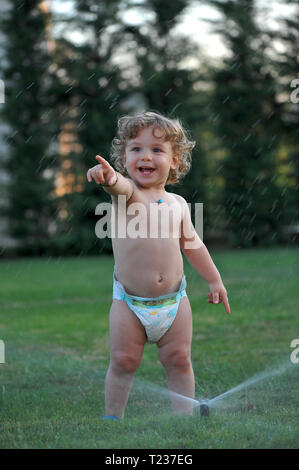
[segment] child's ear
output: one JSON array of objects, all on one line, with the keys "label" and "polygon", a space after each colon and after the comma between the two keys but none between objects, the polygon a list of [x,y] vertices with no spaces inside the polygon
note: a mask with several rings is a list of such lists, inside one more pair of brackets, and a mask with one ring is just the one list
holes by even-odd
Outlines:
[{"label": "child's ear", "polygon": [[178,166],[179,158],[179,157],[176,153],[174,156],[173,154],[172,161],[170,167],[172,169],[176,169],[176,167]]}]

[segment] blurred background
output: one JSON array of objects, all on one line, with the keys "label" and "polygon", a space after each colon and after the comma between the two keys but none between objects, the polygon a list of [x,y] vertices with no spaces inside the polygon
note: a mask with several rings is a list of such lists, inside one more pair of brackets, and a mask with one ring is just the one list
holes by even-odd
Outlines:
[{"label": "blurred background", "polygon": [[297,0],[170,0],[70,0],[64,1],[0,0],[0,251],[1,257],[111,254],[111,240],[95,238],[95,225],[99,217],[94,214],[97,203],[111,200],[98,185],[89,183],[86,178],[87,169],[96,164],[95,155],[100,154],[109,160],[111,141],[116,132],[117,119],[122,115],[142,110],[152,110],[181,119],[197,143],[193,152],[192,169],[180,184],[166,189],[181,194],[190,203],[203,202],[203,241],[214,248],[251,248],[298,244],[299,112],[299,5]]}]

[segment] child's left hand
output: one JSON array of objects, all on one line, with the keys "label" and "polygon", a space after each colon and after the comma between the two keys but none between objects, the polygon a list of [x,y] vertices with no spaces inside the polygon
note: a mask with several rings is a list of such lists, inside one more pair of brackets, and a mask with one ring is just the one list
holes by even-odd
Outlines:
[{"label": "child's left hand", "polygon": [[220,281],[221,282],[213,283],[209,284],[210,290],[208,294],[209,300],[206,302],[217,304],[223,302],[227,313],[229,314],[231,313],[229,304],[228,299],[227,292],[222,282]]}]

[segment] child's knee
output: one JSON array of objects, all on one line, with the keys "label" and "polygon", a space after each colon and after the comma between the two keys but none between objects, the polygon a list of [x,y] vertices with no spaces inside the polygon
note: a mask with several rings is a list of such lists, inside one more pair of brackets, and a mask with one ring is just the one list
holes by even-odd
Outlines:
[{"label": "child's knee", "polygon": [[115,352],[115,353],[111,355],[110,362],[111,367],[112,367],[115,372],[120,374],[123,373],[134,373],[137,369],[139,366],[141,361],[141,357],[138,356],[131,353],[117,352]]},{"label": "child's knee", "polygon": [[178,347],[164,354],[159,354],[160,360],[165,369],[175,369],[182,372],[189,370],[191,365],[190,351],[185,348]]}]

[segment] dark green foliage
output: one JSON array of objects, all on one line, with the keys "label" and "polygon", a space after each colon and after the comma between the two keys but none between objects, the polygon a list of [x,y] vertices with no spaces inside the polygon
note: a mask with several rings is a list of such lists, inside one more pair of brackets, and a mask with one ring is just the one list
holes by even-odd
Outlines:
[{"label": "dark green foliage", "polygon": [[[99,216],[94,214],[98,202],[110,201],[109,196],[95,183],[88,183],[86,176],[87,169],[96,164],[96,153],[109,160],[111,142],[115,134],[117,120],[120,116],[144,109],[153,110],[181,120],[197,144],[193,152],[191,171],[179,184],[166,188],[182,195],[194,207],[195,202],[204,202],[204,240],[208,242],[215,237],[228,238],[233,246],[271,245],[285,241],[283,227],[298,222],[298,105],[290,101],[291,83],[298,74],[298,4],[293,0],[285,0],[284,4],[293,4],[295,13],[281,20],[281,29],[277,32],[261,29],[257,21],[257,0],[211,0],[207,2],[222,13],[222,20],[212,22],[228,48],[228,54],[218,62],[205,56],[189,34],[182,35],[175,29],[191,2],[187,0],[176,0],[171,2],[119,0],[76,0],[69,16],[49,15],[41,12],[38,1],[11,2],[11,12],[1,19],[0,27],[8,41],[7,54],[8,68],[0,74],[6,85],[6,99],[1,118],[10,128],[5,138],[9,151],[1,150],[1,165],[8,173],[8,208],[1,208],[10,223],[10,234],[20,242],[19,254],[87,254],[111,251],[111,241],[98,239],[95,234],[95,226]],[[132,8],[139,13],[140,21],[130,24],[124,14]],[[278,53],[273,46],[275,38],[285,45],[285,50]],[[46,41],[47,34],[56,40],[49,53]],[[81,34],[79,41],[75,41],[72,32]],[[67,138],[72,142],[62,143]]]},{"label": "dark green foliage", "polygon": [[[105,1],[100,2],[88,1],[77,1],[75,5],[78,11],[66,22],[69,28],[73,27],[83,31],[86,36],[79,45],[75,45],[64,37],[57,38],[56,45],[55,60],[58,67],[58,71],[64,79],[60,81],[60,86],[68,96],[65,103],[60,104],[60,126],[71,126],[71,132],[77,144],[70,152],[60,157],[61,164],[67,160],[67,166],[63,171],[63,177],[67,179],[72,174],[73,181],[68,192],[60,197],[59,205],[66,211],[66,218],[59,223],[59,227],[55,239],[55,243],[58,250],[64,247],[64,252],[73,253],[97,253],[105,251],[111,251],[111,241],[107,239],[97,239],[95,232],[95,225],[99,217],[95,215],[95,209],[98,203],[111,200],[102,188],[94,183],[88,183],[86,175],[88,169],[98,163],[94,156],[98,154],[109,160],[110,146],[116,131],[117,118],[120,113],[121,102],[127,95],[127,91],[123,91],[120,87],[121,77],[119,68],[112,63],[112,58],[120,40],[116,17],[120,1]],[[109,32],[112,26],[114,32]]]},{"label": "dark green foliage", "polygon": [[280,204],[280,189],[276,183],[277,171],[275,160],[280,139],[281,107],[277,101],[274,73],[265,52],[267,43],[256,21],[256,4],[255,0],[245,1],[232,0],[227,2],[213,1],[209,2],[221,12],[223,16],[217,28],[229,48],[229,55],[215,71],[214,76],[213,108],[217,114],[216,129],[226,153],[221,174],[224,184],[222,204],[225,208],[227,228],[232,242],[240,246],[270,245],[282,239],[280,218],[283,210]]},{"label": "dark green foliage", "polygon": [[298,152],[299,144],[299,78],[298,74],[299,66],[299,57],[298,53],[299,41],[299,5],[297,1],[293,0],[287,0],[286,4],[292,7],[292,14],[287,17],[284,15],[280,20],[279,24],[280,28],[279,31],[269,31],[268,34],[272,41],[278,40],[284,49],[276,53],[274,65],[277,71],[278,79],[277,78],[279,95],[284,98],[283,103],[283,111],[281,125],[281,135],[285,150],[281,165],[281,171],[284,175],[286,192],[284,196],[284,217],[282,222],[292,224],[296,224],[298,220],[299,186],[299,156]]},{"label": "dark green foliage", "polygon": [[0,28],[6,34],[7,40],[6,55],[8,64],[3,71],[6,101],[2,111],[2,118],[10,128],[5,138],[9,154],[1,155],[2,168],[7,172],[9,179],[7,185],[8,207],[4,208],[4,214],[8,217],[11,235],[19,242],[18,253],[23,254],[38,254],[45,251],[49,243],[49,226],[53,220],[55,209],[53,191],[53,172],[54,168],[49,146],[51,137],[49,123],[49,112],[51,108],[51,98],[49,94],[49,67],[51,63],[46,42],[46,28],[49,18],[39,7],[39,1],[25,1],[20,4],[16,2],[10,2],[10,12],[1,18]]}]

